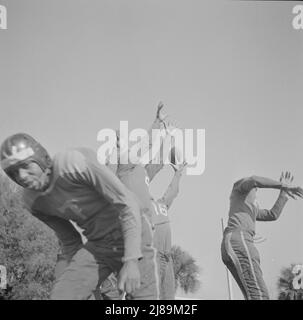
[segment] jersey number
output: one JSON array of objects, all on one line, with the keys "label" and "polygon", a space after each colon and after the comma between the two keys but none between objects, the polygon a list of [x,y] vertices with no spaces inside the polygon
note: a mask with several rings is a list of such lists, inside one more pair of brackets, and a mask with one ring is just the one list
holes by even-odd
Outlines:
[{"label": "jersey number", "polygon": [[296,290],[303,289],[303,265],[295,265],[292,271],[293,275],[294,273],[294,278],[292,282],[293,288]]}]

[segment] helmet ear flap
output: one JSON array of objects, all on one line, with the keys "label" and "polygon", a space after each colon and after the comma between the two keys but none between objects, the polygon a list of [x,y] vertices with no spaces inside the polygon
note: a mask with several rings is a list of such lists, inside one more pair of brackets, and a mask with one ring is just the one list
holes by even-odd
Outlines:
[{"label": "helmet ear flap", "polygon": [[35,149],[35,153],[33,157],[32,156],[33,160],[37,162],[43,170],[47,169],[52,167],[52,160],[45,148],[40,144],[41,143],[36,142]]}]

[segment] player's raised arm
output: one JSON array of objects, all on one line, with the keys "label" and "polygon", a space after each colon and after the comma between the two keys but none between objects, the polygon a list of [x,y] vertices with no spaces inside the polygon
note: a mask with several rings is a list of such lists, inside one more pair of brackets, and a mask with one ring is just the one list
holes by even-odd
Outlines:
[{"label": "player's raised arm", "polygon": [[[162,102],[159,102],[157,109],[157,112],[156,117],[148,131],[147,135],[144,136],[141,141],[141,157],[140,162],[142,163],[146,161],[145,158],[150,155],[149,154],[152,149],[153,145],[153,137],[158,139],[160,133],[164,138],[166,134],[166,133],[164,129],[161,110],[164,106]],[[161,144],[159,144],[159,147],[161,147]],[[157,130],[159,131],[154,131]],[[148,159],[149,161],[149,156]]]},{"label": "player's raised arm", "polygon": [[185,161],[177,170],[174,166],[172,166],[175,171],[175,173],[170,184],[169,185],[166,191],[162,197],[159,201],[160,202],[165,204],[168,210],[172,204],[174,200],[177,196],[179,192],[179,188],[180,182],[182,175],[183,171],[187,164]]},{"label": "player's raised arm", "polygon": [[253,175],[255,176],[248,177],[241,180],[235,183],[235,189],[242,193],[246,193],[250,192],[253,188],[264,188],[281,189],[282,187],[282,183],[278,181],[269,178],[257,176]]},{"label": "player's raised arm", "polygon": [[[283,181],[278,181],[268,178],[257,176],[253,175],[255,176],[248,177],[241,180],[235,183],[234,188],[234,190],[238,190],[239,192],[244,193],[244,194],[249,192],[254,188],[265,188],[278,189],[283,190],[291,196],[293,195],[301,197],[303,196],[303,192],[302,188],[294,186],[290,185],[292,184],[287,184]],[[285,175],[290,175],[290,173],[286,171]]]},{"label": "player's raised arm", "polygon": [[[271,210],[263,209],[258,209],[257,215],[256,218],[258,221],[274,221],[278,219],[281,214],[284,207],[286,203],[290,197],[295,199],[295,195],[301,196],[298,193],[299,187],[291,187],[291,183],[293,182],[293,177],[290,172],[283,173],[283,171],[280,178],[280,182],[284,185],[289,186],[289,188],[285,190],[281,190],[279,196]],[[292,190],[297,190],[297,192],[296,192]]]},{"label": "player's raised arm", "polygon": [[296,197],[303,198],[303,189],[299,186],[294,186],[292,183],[294,178],[291,173],[286,171],[285,173],[283,172],[281,173],[280,180],[283,184],[283,188],[280,190],[283,190],[287,195],[288,196],[294,199],[296,199]]},{"label": "player's raised arm", "polygon": [[151,182],[158,172],[163,168],[164,164],[164,155],[161,150],[166,139],[172,139],[173,132],[177,127],[169,117],[163,111],[164,104],[160,102],[157,109],[157,113],[156,118],[151,127],[149,131],[149,150],[153,150],[156,146],[153,145],[152,134],[152,130],[155,129],[161,130],[160,136],[162,140],[159,146],[159,150],[155,150],[158,152],[152,154],[152,158],[149,163],[145,166],[150,182]]},{"label": "player's raised arm", "polygon": [[270,210],[266,209],[258,209],[256,217],[257,222],[258,221],[274,221],[278,219],[281,214],[283,209],[285,205],[288,200],[288,198],[285,192],[283,191],[281,191],[278,198],[275,203],[273,207]]}]

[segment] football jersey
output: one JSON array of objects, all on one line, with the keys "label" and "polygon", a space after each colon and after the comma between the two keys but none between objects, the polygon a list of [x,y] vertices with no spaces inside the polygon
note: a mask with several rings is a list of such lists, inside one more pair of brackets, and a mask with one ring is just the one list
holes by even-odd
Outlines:
[{"label": "football jersey", "polygon": [[141,227],[139,207],[133,195],[121,182],[109,168],[98,163],[96,154],[91,150],[83,148],[79,149],[72,149],[56,155],[53,160],[53,167],[50,186],[46,191],[40,192],[24,189],[24,199],[26,207],[33,215],[44,222],[55,231],[63,246],[63,254],[70,256],[82,242],[80,234],[74,227],[69,220],[75,222],[83,231],[83,235],[87,238],[88,242],[93,241],[104,243],[107,235],[115,230],[119,230],[124,239],[124,260],[141,257]]},{"label": "football jersey", "polygon": [[155,224],[154,244],[158,251],[167,253],[171,251],[171,230],[170,221],[168,215],[168,210],[166,205],[159,200],[160,201],[153,201],[153,203],[155,210],[155,214],[153,218],[154,226]]},{"label": "football jersey", "polygon": [[234,184],[230,199],[229,219],[225,233],[235,229],[240,229],[249,233],[253,237],[255,234],[255,221],[267,221],[276,220],[281,213],[287,201],[287,196],[282,192],[279,196],[272,209],[271,210],[261,209],[259,207],[256,203],[250,202],[247,198],[248,193],[254,188],[273,188],[280,189],[283,184],[267,178],[252,176],[252,177],[241,179]]}]

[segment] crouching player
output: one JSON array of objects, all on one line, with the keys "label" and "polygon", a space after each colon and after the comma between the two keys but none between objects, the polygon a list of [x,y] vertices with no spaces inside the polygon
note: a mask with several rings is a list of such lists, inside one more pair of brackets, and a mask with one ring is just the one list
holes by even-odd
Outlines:
[{"label": "crouching player", "polygon": [[[141,263],[146,260],[145,243],[141,240],[142,233],[140,211],[135,197],[107,167],[98,163],[96,154],[88,149],[74,149],[58,154],[52,159],[42,145],[29,135],[21,133],[9,137],[1,144],[0,155],[1,165],[6,174],[14,181],[24,188],[24,199],[27,209],[35,216],[54,230],[62,245],[62,255],[66,261],[66,266],[56,281],[51,294],[51,299],[70,300],[88,299],[96,288],[113,272],[119,273],[118,284],[120,289],[130,294],[133,299],[149,299],[157,297],[157,293],[153,284],[156,280],[150,280],[150,274],[146,275],[146,264]],[[82,229],[87,242],[83,244],[80,234],[70,221],[74,222]]]}]

